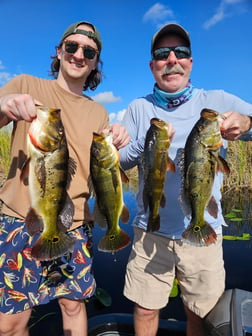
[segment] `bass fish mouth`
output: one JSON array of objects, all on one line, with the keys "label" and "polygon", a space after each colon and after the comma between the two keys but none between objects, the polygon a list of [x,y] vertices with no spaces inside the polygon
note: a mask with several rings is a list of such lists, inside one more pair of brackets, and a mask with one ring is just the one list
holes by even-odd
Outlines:
[{"label": "bass fish mouth", "polygon": [[214,121],[214,120],[218,120],[216,119],[222,115],[220,113],[216,111],[211,109],[206,109],[206,108],[201,111],[201,116],[206,119]]}]

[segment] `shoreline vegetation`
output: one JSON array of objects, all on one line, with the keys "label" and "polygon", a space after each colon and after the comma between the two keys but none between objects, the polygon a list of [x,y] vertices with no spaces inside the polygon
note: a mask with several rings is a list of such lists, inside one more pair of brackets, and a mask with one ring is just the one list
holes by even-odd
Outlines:
[{"label": "shoreline vegetation", "polygon": [[[230,168],[230,175],[224,175],[223,190],[223,195],[233,193],[237,193],[241,192],[247,194],[245,195],[250,196],[252,192],[252,142],[236,141],[230,141],[229,144],[226,160]],[[1,187],[7,175],[10,163],[10,152],[11,134],[10,129],[6,128],[0,129],[0,187]],[[129,189],[136,193],[138,185],[138,175],[137,168],[135,167],[131,169],[126,171],[126,173],[129,178],[130,182]]]}]

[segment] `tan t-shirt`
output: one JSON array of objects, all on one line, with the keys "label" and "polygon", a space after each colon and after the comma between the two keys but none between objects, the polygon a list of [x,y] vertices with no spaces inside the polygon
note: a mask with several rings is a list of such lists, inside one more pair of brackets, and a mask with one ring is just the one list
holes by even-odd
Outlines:
[{"label": "tan t-shirt", "polygon": [[[106,109],[85,95],[81,96],[76,95],[65,90],[59,86],[56,80],[50,80],[38,78],[28,75],[19,75],[13,79],[4,86],[0,88],[0,96],[12,93],[27,93],[39,101],[45,106],[59,108],[61,109],[61,116],[67,139],[70,158],[74,160],[76,164],[76,170],[69,187],[68,192],[74,203],[75,208],[74,221],[71,229],[80,226],[84,220],[87,221],[94,220],[90,212],[87,201],[89,197],[88,181],[90,156],[90,148],[92,140],[93,132],[99,132],[109,126],[109,119]],[[20,178],[20,176],[27,153],[27,132],[31,123],[23,121],[14,122],[11,152],[11,165],[7,180],[0,191],[0,198],[3,202],[2,213],[24,219],[30,207],[30,203],[27,184],[25,180]]]}]

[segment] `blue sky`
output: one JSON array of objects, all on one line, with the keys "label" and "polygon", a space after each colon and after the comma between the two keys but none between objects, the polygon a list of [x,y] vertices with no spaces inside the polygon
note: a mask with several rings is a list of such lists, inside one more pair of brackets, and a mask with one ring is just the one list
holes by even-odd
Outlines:
[{"label": "blue sky", "polygon": [[95,91],[86,92],[106,107],[110,115],[111,122],[119,122],[128,104],[135,98],[144,95],[152,91],[154,82],[149,67],[151,37],[159,27],[168,22],[175,22],[181,24],[187,29],[191,36],[193,57],[194,61],[191,79],[194,86],[206,89],[222,89],[239,96],[252,104],[252,0],[214,0],[208,1],[196,0],[192,1],[186,0],[157,1],[145,0],[94,0],[90,1],[82,0],[22,0],[0,0],[0,10],[1,14],[0,27],[1,34],[0,53],[0,87],[15,75],[26,73],[39,77],[50,78],[49,73],[51,60],[50,56],[55,55],[55,48],[63,32],[71,23],[81,20],[90,21],[96,25],[102,36],[103,46],[102,54],[104,79]]}]

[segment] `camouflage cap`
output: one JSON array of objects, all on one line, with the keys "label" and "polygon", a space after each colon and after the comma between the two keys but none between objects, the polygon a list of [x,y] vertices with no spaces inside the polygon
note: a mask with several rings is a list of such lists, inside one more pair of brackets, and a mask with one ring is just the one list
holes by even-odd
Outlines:
[{"label": "camouflage cap", "polygon": [[[101,51],[102,47],[102,43],[100,34],[94,25],[88,22],[84,21],[80,21],[70,25],[63,34],[60,41],[60,45],[69,35],[76,34],[80,34],[85,35],[94,40],[97,45],[99,51]],[[91,31],[86,30],[82,29],[78,29],[78,26],[82,24],[84,24],[90,26],[93,30],[93,32]]]}]

